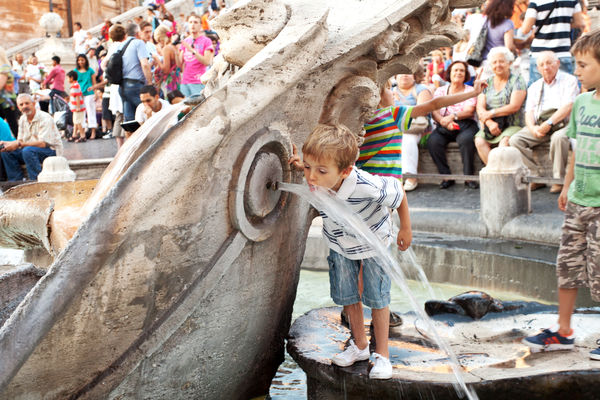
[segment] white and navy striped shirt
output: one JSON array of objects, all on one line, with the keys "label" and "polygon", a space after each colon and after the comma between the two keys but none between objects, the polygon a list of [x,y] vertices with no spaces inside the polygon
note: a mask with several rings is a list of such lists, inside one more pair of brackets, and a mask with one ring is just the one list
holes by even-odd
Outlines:
[{"label": "white and navy striped shirt", "polygon": [[[394,241],[392,225],[392,220],[390,210],[397,209],[400,205],[404,196],[404,192],[401,183],[398,179],[389,177],[372,175],[367,172],[354,167],[351,173],[343,182],[336,195],[339,199],[344,200],[351,210],[361,216],[363,220],[378,237],[383,241],[387,247]],[[320,212],[323,219],[323,236],[327,240],[329,248],[350,259],[357,260],[373,257],[377,255],[374,249],[363,243],[324,213]]]},{"label": "white and navy striped shirt", "polygon": [[531,45],[531,51],[534,57],[539,53],[543,51],[552,51],[559,57],[570,57],[571,39],[570,40],[571,23],[573,19],[573,14],[582,11],[579,0],[532,0],[526,12],[525,18],[536,18],[536,26],[544,21],[550,11],[551,15],[543,26],[539,28]]}]

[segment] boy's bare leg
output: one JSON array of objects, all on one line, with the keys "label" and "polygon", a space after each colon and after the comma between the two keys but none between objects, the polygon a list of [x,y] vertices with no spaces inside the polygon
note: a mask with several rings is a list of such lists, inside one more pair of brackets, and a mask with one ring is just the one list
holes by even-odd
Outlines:
[{"label": "boy's bare leg", "polygon": [[373,324],[376,342],[376,347],[375,351],[382,356],[389,359],[388,341],[389,335],[389,306],[379,309],[371,309],[372,314]]},{"label": "boy's bare leg", "polygon": [[569,336],[571,333],[571,317],[573,312],[578,290],[577,288],[571,289],[566,289],[558,288],[559,310],[559,320],[558,318],[559,328],[558,333],[563,336]]},{"label": "boy's bare leg", "polygon": [[351,305],[344,306],[344,310],[346,314],[350,320],[350,327],[354,341],[354,342],[359,349],[364,349],[368,344],[364,326],[364,318],[363,313],[362,304],[363,303],[359,302]]}]

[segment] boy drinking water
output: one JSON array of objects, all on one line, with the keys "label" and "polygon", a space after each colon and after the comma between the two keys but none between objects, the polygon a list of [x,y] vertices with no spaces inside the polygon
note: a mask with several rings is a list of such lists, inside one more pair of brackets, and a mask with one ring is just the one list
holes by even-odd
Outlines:
[{"label": "boy drinking water", "polygon": [[[408,206],[400,180],[392,177],[373,175],[354,166],[358,155],[357,137],[344,126],[319,125],[308,137],[302,148],[303,156],[301,161],[295,147],[290,162],[296,169],[303,169],[307,183],[311,186],[320,186],[331,190],[362,218],[371,229],[388,247],[393,241],[391,210],[397,209],[400,219],[400,227],[396,240],[399,250],[407,250],[411,243],[412,235]],[[361,242],[321,211],[323,219],[323,233],[330,249],[329,257],[330,291],[335,303],[343,306],[344,311],[349,318],[352,337],[346,350],[334,356],[331,361],[342,368],[370,358],[369,346],[364,327],[362,304],[371,307],[375,339],[374,365],[368,376],[373,379],[388,379],[392,377],[392,368],[389,358],[388,343],[389,327],[390,279],[380,264],[375,251]],[[426,115],[433,110],[477,96],[486,84],[477,80],[474,91],[450,96],[440,97],[417,106],[393,108],[392,121],[397,126],[409,127],[412,116]],[[363,291],[359,292],[359,272],[363,268]],[[387,88],[383,96],[389,94]]]},{"label": "boy drinking water", "polygon": [[[581,37],[571,49],[576,59],[575,74],[585,88],[596,89],[580,95],[575,100],[568,125],[567,136],[577,140],[577,148],[573,153],[565,178],[564,185],[558,199],[558,207],[565,215],[557,261],[559,312],[557,326],[543,330],[540,334],[522,339],[524,343],[535,351],[544,350],[548,351],[573,349],[575,336],[571,323],[578,287],[588,286],[593,300],[600,301],[600,125],[597,120],[600,112],[600,31],[596,30],[588,35]],[[600,360],[600,347],[590,352],[590,359]]]}]

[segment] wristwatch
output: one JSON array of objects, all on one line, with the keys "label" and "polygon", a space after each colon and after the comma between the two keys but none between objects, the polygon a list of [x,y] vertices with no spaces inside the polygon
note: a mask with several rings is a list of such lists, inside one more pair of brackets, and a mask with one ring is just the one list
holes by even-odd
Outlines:
[{"label": "wristwatch", "polygon": [[459,120],[458,119],[458,115],[456,112],[452,114],[454,115],[453,119],[455,121]]},{"label": "wristwatch", "polygon": [[544,122],[547,124],[548,124],[551,128],[554,124],[551,119],[548,119]]}]

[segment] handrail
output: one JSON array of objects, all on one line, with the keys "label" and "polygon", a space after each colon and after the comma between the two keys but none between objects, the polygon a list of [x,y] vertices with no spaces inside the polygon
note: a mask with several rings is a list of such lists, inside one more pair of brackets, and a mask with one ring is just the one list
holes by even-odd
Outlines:
[{"label": "handrail", "polygon": [[[443,180],[476,181],[480,181],[479,175],[472,175],[450,174],[441,174],[419,173],[415,174],[407,173],[403,173],[403,178],[429,179],[436,180]],[[531,176],[527,176],[522,179],[522,183],[534,183],[553,184],[557,184],[561,185],[564,181],[560,179],[548,177]]]}]

